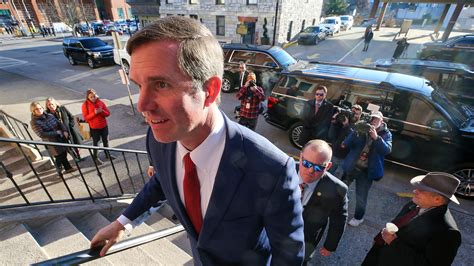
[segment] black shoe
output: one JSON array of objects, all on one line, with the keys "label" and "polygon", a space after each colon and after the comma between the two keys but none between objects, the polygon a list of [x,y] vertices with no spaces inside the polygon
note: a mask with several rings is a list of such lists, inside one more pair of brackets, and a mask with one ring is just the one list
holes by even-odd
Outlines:
[{"label": "black shoe", "polygon": [[65,174],[70,173],[78,170],[76,169],[78,168],[72,167],[70,168],[65,170],[64,173]]}]

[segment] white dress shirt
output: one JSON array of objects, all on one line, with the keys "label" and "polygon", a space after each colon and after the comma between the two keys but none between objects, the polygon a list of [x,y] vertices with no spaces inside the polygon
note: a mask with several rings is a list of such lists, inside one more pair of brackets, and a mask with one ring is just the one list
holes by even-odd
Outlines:
[{"label": "white dress shirt", "polygon": [[[209,135],[200,145],[190,152],[190,156],[196,168],[200,185],[201,203],[201,212],[204,219],[209,203],[218,169],[222,156],[225,145],[226,133],[223,115],[219,112],[212,126],[211,132]],[[175,166],[177,183],[178,189],[182,203],[185,205],[183,184],[184,178],[184,166],[183,157],[189,152],[178,140],[176,151]],[[128,230],[132,228],[131,221],[126,217],[122,215],[116,220],[119,222]]]},{"label": "white dress shirt", "polygon": [[[306,186],[303,191],[302,200],[302,205],[305,206],[309,201],[314,191],[314,190],[322,177],[311,183],[307,183]],[[304,183],[300,175],[300,184],[302,184]]]}]

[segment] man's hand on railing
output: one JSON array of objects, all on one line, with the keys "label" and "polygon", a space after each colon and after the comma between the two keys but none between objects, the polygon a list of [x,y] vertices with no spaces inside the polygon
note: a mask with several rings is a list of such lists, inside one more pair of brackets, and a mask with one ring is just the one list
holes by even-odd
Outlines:
[{"label": "man's hand on railing", "polygon": [[121,239],[123,235],[125,230],[124,226],[117,221],[115,221],[107,226],[99,230],[91,241],[91,248],[97,247],[99,246],[103,246],[100,252],[101,257],[105,255],[112,245],[116,243]]}]

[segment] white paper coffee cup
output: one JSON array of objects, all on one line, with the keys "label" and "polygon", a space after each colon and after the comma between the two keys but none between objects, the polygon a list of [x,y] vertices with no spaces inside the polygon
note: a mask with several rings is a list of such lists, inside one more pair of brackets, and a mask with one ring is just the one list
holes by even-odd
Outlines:
[{"label": "white paper coffee cup", "polygon": [[397,232],[398,232],[398,228],[395,224],[388,222],[390,223],[386,223],[386,231],[391,234],[393,234]]}]

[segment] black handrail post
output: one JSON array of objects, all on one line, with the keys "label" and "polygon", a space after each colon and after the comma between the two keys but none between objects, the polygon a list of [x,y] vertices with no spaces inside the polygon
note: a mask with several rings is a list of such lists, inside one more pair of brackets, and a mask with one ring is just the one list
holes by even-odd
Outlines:
[{"label": "black handrail post", "polygon": [[4,164],[0,160],[0,165],[4,170],[7,176],[12,182],[15,187],[20,194],[21,196],[25,201],[27,205],[31,205],[31,204],[28,200],[24,194],[21,190],[21,189],[16,182],[13,177],[13,174],[9,171],[8,170]]},{"label": "black handrail post", "polygon": [[[104,189],[106,193],[107,197],[110,197],[109,193],[106,186],[101,173],[97,164],[97,162],[94,158],[93,152],[91,148],[88,149],[95,166],[97,171],[97,173]],[[97,153],[97,160],[98,158],[98,151]]]},{"label": "black handrail post", "polygon": [[122,155],[124,159],[124,162],[126,166],[127,172],[127,176],[128,174],[131,183],[133,192],[134,194],[137,193],[135,187],[133,179],[130,174],[130,172],[127,160],[126,159],[125,154],[126,153],[122,152]]},{"label": "black handrail post", "polygon": [[54,202],[53,198],[52,198],[44,184],[41,180],[41,179],[38,174],[36,170],[33,166],[29,159],[23,150],[20,144],[20,143],[16,142],[18,143],[16,143],[21,152],[28,163],[34,174],[50,200],[50,202]]},{"label": "black handrail post", "polygon": [[137,161],[141,176],[143,183],[144,186],[146,184],[142,168],[141,169],[141,164],[139,158],[138,153],[135,153]]},{"label": "black handrail post", "polygon": [[118,185],[121,192],[121,196],[122,194],[123,196],[124,192],[119,179],[117,173],[115,166],[109,151],[107,150],[105,150],[105,152],[107,155],[111,163],[112,168]]},{"label": "black handrail post", "polygon": [[81,168],[79,164],[75,159],[74,161],[76,166],[83,182],[92,202],[95,202],[95,200],[92,194],[85,178],[82,172]]}]

